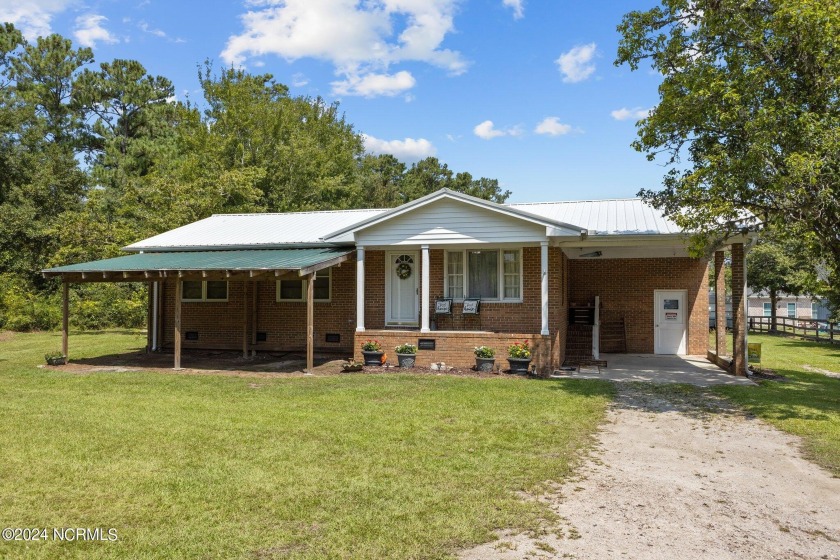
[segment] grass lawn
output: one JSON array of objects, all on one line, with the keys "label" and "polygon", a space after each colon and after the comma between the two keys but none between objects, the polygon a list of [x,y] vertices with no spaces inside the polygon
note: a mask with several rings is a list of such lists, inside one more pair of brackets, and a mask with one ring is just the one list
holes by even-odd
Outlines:
[{"label": "grass lawn", "polygon": [[840,345],[810,342],[779,336],[749,334],[749,341],[762,343],[762,366],[772,369],[788,378],[789,382],[761,381],[759,388],[736,386],[725,386],[714,389],[743,406],[752,413],[785,431],[802,437],[804,441],[804,450],[810,459],[826,468],[836,476],[840,476],[840,378],[835,378],[813,371],[808,371],[807,366],[840,374]]},{"label": "grass lawn", "polygon": [[[0,557],[165,558],[446,558],[459,548],[488,540],[495,527],[533,527],[553,514],[542,504],[521,500],[516,492],[538,490],[542,482],[566,478],[587,446],[613,393],[610,384],[585,380],[537,381],[502,376],[490,379],[424,375],[353,375],[272,379],[140,373],[73,374],[60,369],[37,369],[45,352],[59,347],[60,335],[53,333],[0,335],[0,527],[115,527],[118,542],[0,542]],[[142,346],[145,336],[131,331],[71,335],[72,355],[77,358],[117,353]]]}]

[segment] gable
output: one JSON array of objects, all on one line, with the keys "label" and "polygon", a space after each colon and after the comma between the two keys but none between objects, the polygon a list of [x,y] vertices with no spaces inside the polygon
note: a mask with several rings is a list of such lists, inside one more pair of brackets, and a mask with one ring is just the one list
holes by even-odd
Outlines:
[{"label": "gable", "polygon": [[356,232],[355,239],[357,244],[366,246],[389,245],[501,243],[514,242],[537,242],[546,240],[546,226],[528,221],[449,198],[442,198]]}]

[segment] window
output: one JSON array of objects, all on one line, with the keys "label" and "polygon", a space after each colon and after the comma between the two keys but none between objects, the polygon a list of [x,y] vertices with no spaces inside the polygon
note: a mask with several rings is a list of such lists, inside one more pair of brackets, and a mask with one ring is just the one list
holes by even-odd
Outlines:
[{"label": "window", "polygon": [[446,297],[452,299],[463,299],[464,295],[464,271],[463,262],[464,252],[447,252],[446,274],[447,286]]},{"label": "window", "polygon": [[766,317],[771,317],[772,313],[772,304],[767,302],[763,303],[763,316]]},{"label": "window", "polygon": [[521,301],[522,295],[522,267],[521,250],[482,249],[482,250],[447,251],[445,264],[445,291],[446,297],[458,300],[473,298],[484,300]]},{"label": "window", "polygon": [[[300,278],[294,278],[292,279],[283,279],[277,281],[276,295],[276,301],[306,301],[307,287],[307,280]],[[331,268],[317,272],[313,287],[314,293],[314,301],[330,301],[331,297]]]},{"label": "window", "polygon": [[811,318],[814,319],[818,319],[819,317],[819,304],[815,302],[812,302],[811,307]]},{"label": "window", "polygon": [[788,303],[787,306],[787,311],[788,317],[793,318],[797,317],[796,316],[796,303]]},{"label": "window", "polygon": [[217,301],[223,302],[228,300],[228,281],[182,281],[182,301],[188,302]]}]

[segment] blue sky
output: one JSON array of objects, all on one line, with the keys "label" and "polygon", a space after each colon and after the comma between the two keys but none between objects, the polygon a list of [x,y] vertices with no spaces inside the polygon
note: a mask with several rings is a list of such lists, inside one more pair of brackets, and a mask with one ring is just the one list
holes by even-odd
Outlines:
[{"label": "blue sky", "polygon": [[636,72],[613,65],[619,37],[615,29],[625,12],[653,7],[653,0],[590,0],[585,2],[553,0],[257,0],[242,1],[140,0],[0,0],[0,20],[13,21],[29,38],[49,32],[60,33],[93,48],[97,63],[123,57],[140,60],[150,73],[164,75],[174,82],[178,98],[201,101],[196,68],[207,57],[219,64],[242,65],[251,72],[271,73],[294,93],[339,101],[349,121],[365,136],[369,152],[389,151],[408,163],[432,154],[455,170],[498,179],[503,187],[514,192],[510,202],[634,197],[640,188],[658,187],[666,168],[648,161],[629,146],[635,137],[635,121],[657,102],[658,77],[644,67]]}]

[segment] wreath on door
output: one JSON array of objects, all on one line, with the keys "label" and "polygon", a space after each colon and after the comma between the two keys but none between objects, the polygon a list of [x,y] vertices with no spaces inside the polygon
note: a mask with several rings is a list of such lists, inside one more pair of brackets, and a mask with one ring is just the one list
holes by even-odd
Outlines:
[{"label": "wreath on door", "polygon": [[396,269],[396,273],[399,279],[403,280],[408,279],[411,275],[412,269],[410,264],[406,262],[402,262],[397,265]]}]

